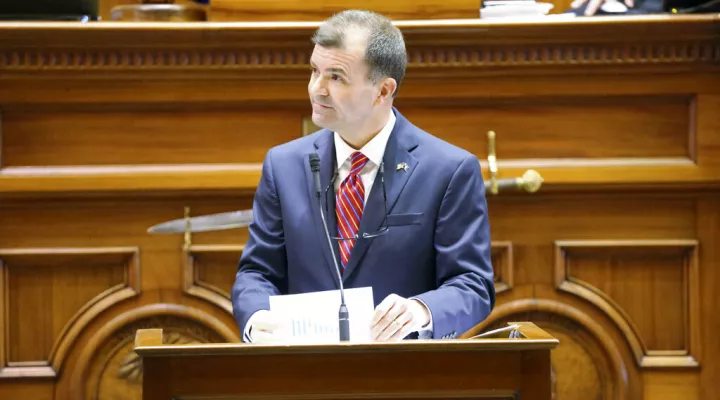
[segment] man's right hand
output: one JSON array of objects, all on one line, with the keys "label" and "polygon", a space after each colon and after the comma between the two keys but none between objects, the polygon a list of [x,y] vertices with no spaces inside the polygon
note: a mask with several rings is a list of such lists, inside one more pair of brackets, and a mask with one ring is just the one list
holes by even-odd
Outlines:
[{"label": "man's right hand", "polygon": [[267,310],[259,310],[249,318],[250,328],[249,335],[252,343],[275,343],[287,341],[290,337],[290,330],[289,321],[280,317],[271,311]]},{"label": "man's right hand", "polygon": [[574,9],[581,7],[583,4],[588,3],[587,7],[585,8],[584,15],[589,16],[595,15],[599,9],[603,10],[610,13],[622,13],[626,12],[628,8],[634,8],[634,0],[574,0],[570,7]]}]

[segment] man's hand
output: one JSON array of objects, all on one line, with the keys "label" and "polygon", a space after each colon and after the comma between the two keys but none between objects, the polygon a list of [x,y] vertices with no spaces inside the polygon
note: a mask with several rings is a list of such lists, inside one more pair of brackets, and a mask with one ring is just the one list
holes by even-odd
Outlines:
[{"label": "man's hand", "polygon": [[253,343],[276,343],[286,341],[289,337],[289,326],[288,321],[279,317],[277,314],[267,310],[259,310],[250,318],[251,328],[249,335]]},{"label": "man's hand", "polygon": [[[598,9],[602,8],[604,10],[610,12],[623,12],[627,10],[627,8],[632,8],[634,5],[634,0],[623,0],[624,6],[617,0],[590,0],[585,10],[584,15],[587,16],[595,15]],[[581,6],[589,0],[576,0],[571,3],[571,8],[577,8]]]},{"label": "man's hand", "polygon": [[418,331],[429,324],[431,316],[429,311],[423,303],[414,299],[407,299],[394,294],[390,294],[376,308],[371,323],[371,336],[373,340],[384,341],[388,340],[392,341],[401,340],[406,336],[412,332]]}]

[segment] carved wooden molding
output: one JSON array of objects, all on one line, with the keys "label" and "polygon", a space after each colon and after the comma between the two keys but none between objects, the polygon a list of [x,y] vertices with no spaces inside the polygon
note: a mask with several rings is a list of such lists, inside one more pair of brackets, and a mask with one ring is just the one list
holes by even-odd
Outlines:
[{"label": "carved wooden molding", "polygon": [[[98,355],[98,350],[102,348],[114,337],[126,328],[130,327],[131,334],[137,328],[145,328],[160,327],[155,322],[155,318],[170,317],[194,322],[205,327],[226,342],[235,343],[241,342],[237,327],[231,328],[215,317],[201,310],[177,304],[158,303],[139,307],[118,315],[92,335],[80,353],[78,360],[78,368],[74,369],[73,374],[69,377],[70,385],[69,394],[72,399],[85,400],[85,388],[93,361]],[[121,373],[128,372],[128,378],[133,375],[134,371],[120,371]]]},{"label": "carved wooden molding", "polygon": [[496,292],[495,294],[511,290],[513,286],[513,273],[514,269],[513,256],[513,251],[512,242],[508,241],[493,241],[491,245],[491,250],[492,258],[499,261],[497,265],[493,265],[495,272],[495,279],[494,283]]},{"label": "carved wooden molding", "polygon": [[196,258],[202,254],[215,253],[236,253],[238,261],[245,245],[191,245],[185,254],[184,279],[183,284],[184,292],[191,296],[199,298],[209,302],[224,310],[232,316],[232,305],[229,293],[207,282],[202,281],[198,276],[198,271],[196,263]]},{"label": "carved wooden molding", "polygon": [[[573,294],[595,305],[612,320],[621,331],[628,342],[638,366],[642,368],[694,368],[699,366],[698,357],[700,353],[699,324],[699,307],[698,240],[614,240],[586,241],[555,241],[555,283],[558,290]],[[684,253],[684,311],[686,316],[685,327],[685,350],[669,351],[647,349],[637,327],[620,305],[599,289],[581,280],[575,278],[568,272],[568,251],[587,249],[602,251],[618,250],[623,248],[646,249],[650,252],[654,249],[673,250]]]},{"label": "carved wooden molding", "polygon": [[[79,335],[95,317],[108,308],[126,299],[136,296],[141,292],[140,281],[139,249],[134,247],[95,247],[93,248],[30,248],[0,249],[0,320],[3,328],[0,332],[0,378],[55,377],[59,374],[69,350]],[[23,362],[9,362],[8,347],[10,342],[9,327],[9,270],[13,260],[28,262],[41,259],[45,263],[52,263],[64,257],[73,257],[75,263],[91,262],[99,258],[123,256],[125,264],[125,274],[123,283],[110,288],[98,294],[75,313],[62,329],[54,343],[47,360]]]},{"label": "carved wooden molding", "polygon": [[[158,23],[139,26],[104,23],[97,24],[53,23],[0,24],[0,71],[79,71],[90,74],[99,71],[162,71],[258,71],[262,74],[272,71],[291,76],[299,76],[293,70],[307,71],[312,45],[310,39],[319,22],[290,22],[286,23],[196,23],[176,24]],[[717,64],[720,59],[720,42],[713,15],[701,16],[675,16],[671,19],[655,16],[631,17],[606,23],[587,23],[581,20],[516,23],[475,19],[415,21],[397,21],[396,25],[403,31],[408,49],[408,67],[414,77],[422,74],[425,69],[468,70],[496,70],[501,67],[503,73],[511,73],[510,67],[533,68],[538,67],[631,66],[644,65],[654,67],[664,64]]]},{"label": "carved wooden molding", "polygon": [[[19,49],[0,51],[0,71],[82,71],[88,75],[94,72],[207,71],[246,71],[259,70],[264,73],[270,70],[298,77],[297,70],[305,72],[309,67],[309,49],[276,48],[272,49],[181,49],[174,48],[138,49],[70,49],[60,50]],[[580,67],[585,66],[626,66],[672,64],[710,64],[720,62],[720,43],[679,42],[672,43],[642,43],[638,44],[608,43],[591,45],[573,44],[537,44],[508,47],[502,46],[435,47],[411,48],[408,54],[408,68],[414,78],[422,73],[422,69],[439,68],[451,70],[464,69],[494,69],[502,67],[521,67],[526,68],[556,66]]]},{"label": "carved wooden molding", "polygon": [[585,313],[569,305],[554,300],[533,298],[516,300],[497,306],[488,318],[461,336],[461,338],[468,338],[483,332],[496,322],[518,314],[537,312],[560,316],[578,324],[588,331],[602,346],[608,355],[613,375],[612,382],[614,382],[612,399],[623,400],[630,398],[627,376],[628,372],[625,363],[618,347],[601,325],[592,319]]}]

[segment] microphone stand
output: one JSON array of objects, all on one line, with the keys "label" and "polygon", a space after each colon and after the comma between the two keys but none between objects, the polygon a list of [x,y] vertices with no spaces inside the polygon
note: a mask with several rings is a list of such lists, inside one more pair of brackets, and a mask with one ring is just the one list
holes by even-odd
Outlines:
[{"label": "microphone stand", "polygon": [[311,153],[309,160],[310,166],[312,170],[318,205],[326,237],[336,269],[340,290],[340,306],[338,315],[339,329],[339,335],[340,341],[350,341],[349,313],[345,301],[343,280],[340,273],[340,269],[329,232],[325,215],[323,210],[321,188],[319,174],[319,166],[320,160],[317,153]]},{"label": "microphone stand", "polygon": [[349,341],[350,336],[349,319],[349,313],[345,302],[344,289],[344,285],[334,250],[332,241],[330,237],[326,222],[326,218],[324,214],[320,194],[318,192],[318,201],[322,220],[325,227],[325,231],[326,235],[333,259],[336,265],[336,272],[338,276],[338,280],[340,287],[340,305],[338,317],[339,319],[339,333],[340,341]]}]

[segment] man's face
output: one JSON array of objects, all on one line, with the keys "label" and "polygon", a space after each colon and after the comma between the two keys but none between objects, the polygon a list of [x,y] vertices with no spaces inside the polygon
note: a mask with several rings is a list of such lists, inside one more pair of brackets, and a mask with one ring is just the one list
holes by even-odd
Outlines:
[{"label": "man's face", "polygon": [[371,116],[378,99],[380,85],[373,85],[368,79],[369,69],[364,60],[366,42],[365,35],[361,32],[348,32],[345,42],[344,49],[315,46],[310,60],[312,72],[308,87],[309,95],[313,109],[312,120],[317,126],[335,131],[343,135],[353,135],[360,131]]}]

